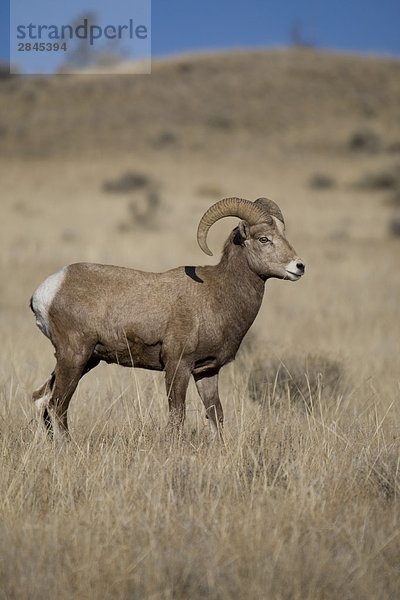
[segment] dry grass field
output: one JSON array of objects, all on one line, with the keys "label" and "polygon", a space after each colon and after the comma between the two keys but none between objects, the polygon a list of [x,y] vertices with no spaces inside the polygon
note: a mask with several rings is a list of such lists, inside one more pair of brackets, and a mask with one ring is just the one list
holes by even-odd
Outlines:
[{"label": "dry grass field", "polygon": [[[44,79],[14,77],[0,80],[1,282],[0,295],[0,598],[164,599],[273,600],[394,599],[400,594],[400,239],[389,226],[400,206],[400,63],[392,60],[329,55],[309,50],[180,57],[155,64],[152,76],[69,76]],[[43,278],[68,263],[87,260],[160,271],[181,264],[203,264],[215,260],[235,220],[226,219],[211,230],[212,260],[202,254],[196,243],[197,224],[206,207],[221,198],[234,195],[253,199],[266,195],[276,200],[286,216],[288,237],[306,264],[306,276],[298,283],[269,280],[263,306],[235,361],[222,371],[221,395],[226,416],[224,445],[213,444],[194,385],[188,391],[186,427],[181,442],[172,444],[165,431],[167,408],[162,374],[101,365],[82,380],[70,407],[72,443],[58,450],[46,438],[30,402],[31,391],[43,382],[55,364],[51,345],[37,329],[28,306],[30,295]]]}]

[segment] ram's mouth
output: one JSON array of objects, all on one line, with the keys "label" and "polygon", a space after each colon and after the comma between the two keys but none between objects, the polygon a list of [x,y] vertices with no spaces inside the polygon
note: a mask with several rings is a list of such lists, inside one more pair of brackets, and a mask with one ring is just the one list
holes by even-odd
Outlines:
[{"label": "ram's mouth", "polygon": [[303,274],[301,273],[297,273],[287,270],[286,269],[286,273],[287,273],[289,277],[288,278],[293,281],[297,281]]}]

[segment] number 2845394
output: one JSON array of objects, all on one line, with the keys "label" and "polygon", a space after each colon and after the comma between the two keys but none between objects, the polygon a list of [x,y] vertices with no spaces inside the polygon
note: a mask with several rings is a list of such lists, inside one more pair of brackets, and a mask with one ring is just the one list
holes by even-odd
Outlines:
[{"label": "number 2845394", "polygon": [[61,43],[55,42],[38,42],[34,43],[26,42],[18,43],[18,48],[17,46],[18,51],[32,52],[36,52],[67,51],[67,45],[65,42]]}]

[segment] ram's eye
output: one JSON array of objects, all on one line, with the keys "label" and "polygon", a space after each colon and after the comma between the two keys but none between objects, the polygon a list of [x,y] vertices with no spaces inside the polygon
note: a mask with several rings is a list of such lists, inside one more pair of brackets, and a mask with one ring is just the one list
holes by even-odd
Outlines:
[{"label": "ram's eye", "polygon": [[261,237],[260,236],[259,241],[263,244],[271,243],[271,240],[267,237]]}]

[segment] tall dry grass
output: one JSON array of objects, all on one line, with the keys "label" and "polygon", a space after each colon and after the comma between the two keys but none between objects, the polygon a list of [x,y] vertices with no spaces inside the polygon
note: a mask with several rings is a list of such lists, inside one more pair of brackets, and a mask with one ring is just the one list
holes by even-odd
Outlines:
[{"label": "tall dry grass", "polygon": [[[181,442],[172,443],[164,431],[166,411],[162,377],[111,368],[88,376],[92,381],[81,383],[71,414],[72,442],[61,450],[49,443],[17,385],[3,385],[1,392],[0,442],[1,446],[0,563],[1,598],[280,598],[284,599],[359,598],[396,598],[400,584],[399,453],[398,407],[382,405],[377,397],[364,407],[365,389],[346,389],[344,393],[320,386],[310,386],[306,406],[293,399],[290,386],[275,388],[276,401],[258,403],[249,397],[249,377],[255,361],[254,353],[245,352],[236,365],[227,368],[222,385],[227,420],[224,446],[211,442],[194,388],[188,391],[188,421]],[[287,373],[299,371],[299,365],[283,364]],[[278,369],[271,377],[279,382]]]}]

